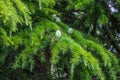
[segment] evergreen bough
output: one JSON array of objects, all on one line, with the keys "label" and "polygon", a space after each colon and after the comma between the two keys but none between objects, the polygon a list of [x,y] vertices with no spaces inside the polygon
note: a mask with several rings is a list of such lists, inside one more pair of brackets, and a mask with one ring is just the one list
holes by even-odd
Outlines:
[{"label": "evergreen bough", "polygon": [[[18,78],[21,80],[27,80],[40,79],[42,78],[38,75],[43,73],[35,71],[37,65],[39,65],[40,67],[38,70],[44,67],[41,67],[42,64],[46,67],[48,68],[44,71],[48,74],[41,77],[46,77],[46,76],[50,78],[50,80],[58,79],[81,80],[91,80],[94,78],[102,80],[117,80],[116,75],[119,69],[119,67],[118,58],[113,54],[104,48],[99,42],[95,41],[95,39],[88,38],[85,34],[82,33],[77,30],[73,29],[74,30],[72,34],[70,34],[67,32],[70,27],[62,22],[55,22],[54,19],[48,19],[52,17],[48,14],[51,13],[55,13],[57,12],[53,9],[54,3],[55,5],[55,0],[38,0],[40,1],[34,0],[39,3],[39,8],[36,8],[32,11],[39,11],[40,9],[40,14],[38,14],[38,16],[35,16],[36,20],[31,23],[31,19],[35,17],[30,18],[30,14],[32,13],[33,15],[37,13],[33,12],[29,10],[35,7],[35,5],[32,1],[27,0],[24,2],[20,0],[1,0],[0,3],[0,14],[1,12],[0,19],[0,44],[0,52],[1,50],[0,57],[0,68],[1,66],[0,73],[0,78],[4,80],[8,80],[11,76],[14,78]],[[60,38],[56,38],[55,34],[57,30],[60,30],[62,34]],[[43,17],[41,15],[38,19],[37,17],[42,14],[45,13]],[[33,73],[33,77],[29,76]],[[27,4],[32,6],[27,6]],[[46,66],[47,62],[48,66]],[[23,70],[27,70],[27,72],[25,71]],[[89,0],[92,1],[94,0]],[[86,4],[89,2],[85,3]],[[46,10],[48,11],[43,11]],[[47,16],[48,18],[45,17]],[[31,27],[26,27],[29,26]],[[11,75],[6,75],[9,74]]]}]

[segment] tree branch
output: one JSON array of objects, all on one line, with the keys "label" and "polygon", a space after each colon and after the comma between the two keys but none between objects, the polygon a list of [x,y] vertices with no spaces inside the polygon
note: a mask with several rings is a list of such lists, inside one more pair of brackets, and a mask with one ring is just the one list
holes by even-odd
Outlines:
[{"label": "tree branch", "polygon": [[113,45],[116,49],[120,56],[120,48],[117,43],[115,39],[114,38],[114,37],[111,32],[107,25],[105,26],[103,26],[103,27],[106,32],[108,36],[111,40]]}]

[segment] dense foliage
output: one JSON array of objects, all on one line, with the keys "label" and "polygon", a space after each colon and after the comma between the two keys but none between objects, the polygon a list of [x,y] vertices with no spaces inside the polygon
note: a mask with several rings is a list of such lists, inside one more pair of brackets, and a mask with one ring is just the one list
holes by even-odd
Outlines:
[{"label": "dense foliage", "polygon": [[[120,15],[118,11],[112,12],[109,7],[108,1],[100,0],[0,0],[0,80],[94,80],[92,79],[101,80],[117,80],[117,73],[120,71],[119,66],[119,59],[118,57],[120,48],[119,47],[119,36],[113,35],[114,34],[118,34],[120,30],[118,26],[120,25],[119,20]],[[111,50],[108,50],[111,45],[113,45],[116,51],[114,55]],[[116,4],[112,3],[119,9],[120,0],[116,0]]]}]

